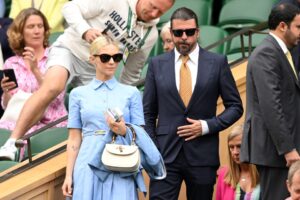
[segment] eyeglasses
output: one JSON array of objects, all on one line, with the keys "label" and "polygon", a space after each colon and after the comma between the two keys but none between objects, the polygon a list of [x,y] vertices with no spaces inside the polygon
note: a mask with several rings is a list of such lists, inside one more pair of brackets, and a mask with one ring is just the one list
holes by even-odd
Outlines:
[{"label": "eyeglasses", "polygon": [[187,37],[188,36],[193,36],[195,33],[197,29],[198,28],[193,28],[189,29],[178,29],[172,30],[173,33],[175,37],[182,37],[183,33],[185,33]]},{"label": "eyeglasses", "polygon": [[107,54],[93,55],[95,56],[99,56],[102,63],[106,63],[110,61],[111,58],[113,58],[113,61],[116,62],[120,62],[123,58],[123,54],[119,53],[112,55]]}]

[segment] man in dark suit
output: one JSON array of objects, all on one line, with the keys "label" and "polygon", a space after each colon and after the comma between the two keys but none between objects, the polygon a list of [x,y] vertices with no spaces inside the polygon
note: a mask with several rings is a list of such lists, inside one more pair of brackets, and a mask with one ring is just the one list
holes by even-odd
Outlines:
[{"label": "man in dark suit", "polygon": [[262,44],[255,49],[249,59],[247,71],[247,99],[246,116],[241,153],[241,161],[248,162],[256,164],[260,175],[261,190],[262,200],[282,200],[289,196],[285,184],[288,171],[287,167],[297,160],[299,160],[300,140],[300,93],[299,76],[291,58],[289,49],[297,45],[300,38],[300,9],[290,4],[282,4],[274,7],[269,16],[268,22],[270,33],[262,43]]},{"label": "man in dark suit", "polygon": [[[294,64],[298,71],[300,70],[300,43],[299,41],[297,46],[290,50],[292,55]],[[300,8],[300,0],[281,0],[275,5],[281,4],[288,3],[292,4],[297,7]]]},{"label": "man in dark suit", "polygon": [[[163,180],[151,180],[150,185],[150,199],[157,200],[177,200],[181,185],[183,180],[185,181],[187,190],[187,199],[192,200],[212,200],[213,188],[216,177],[216,171],[219,165],[219,149],[218,132],[224,130],[240,118],[243,112],[242,103],[226,58],[225,56],[212,53],[201,48],[197,43],[197,39],[199,35],[198,23],[196,14],[191,10],[187,8],[179,8],[171,15],[171,30],[172,38],[176,48],[172,51],[150,59],[146,80],[143,100],[146,125],[145,129],[157,145],[165,161],[167,172],[167,177]],[[220,115],[216,116],[217,99],[221,96],[225,109]]]}]

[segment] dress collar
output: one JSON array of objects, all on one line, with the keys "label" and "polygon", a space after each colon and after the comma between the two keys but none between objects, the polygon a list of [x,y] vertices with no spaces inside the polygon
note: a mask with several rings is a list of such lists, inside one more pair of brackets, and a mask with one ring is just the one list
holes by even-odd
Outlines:
[{"label": "dress collar", "polygon": [[109,89],[112,90],[118,83],[118,82],[114,76],[112,79],[111,77],[111,79],[104,82],[95,78],[94,77],[91,83],[93,89],[96,90],[104,86],[105,86]]}]

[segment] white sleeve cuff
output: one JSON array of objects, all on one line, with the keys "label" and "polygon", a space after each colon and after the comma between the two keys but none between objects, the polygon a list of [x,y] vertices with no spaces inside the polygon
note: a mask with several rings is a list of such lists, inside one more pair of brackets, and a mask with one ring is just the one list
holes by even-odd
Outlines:
[{"label": "white sleeve cuff", "polygon": [[198,120],[201,122],[202,130],[202,135],[205,135],[209,133],[209,128],[207,122],[203,120]]}]

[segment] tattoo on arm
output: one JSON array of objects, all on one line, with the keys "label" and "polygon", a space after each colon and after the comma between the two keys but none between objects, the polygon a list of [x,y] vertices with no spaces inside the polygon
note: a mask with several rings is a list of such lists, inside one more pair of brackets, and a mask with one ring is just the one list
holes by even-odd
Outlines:
[{"label": "tattoo on arm", "polygon": [[79,148],[77,146],[73,145],[72,144],[71,149],[74,151],[78,151]]}]

